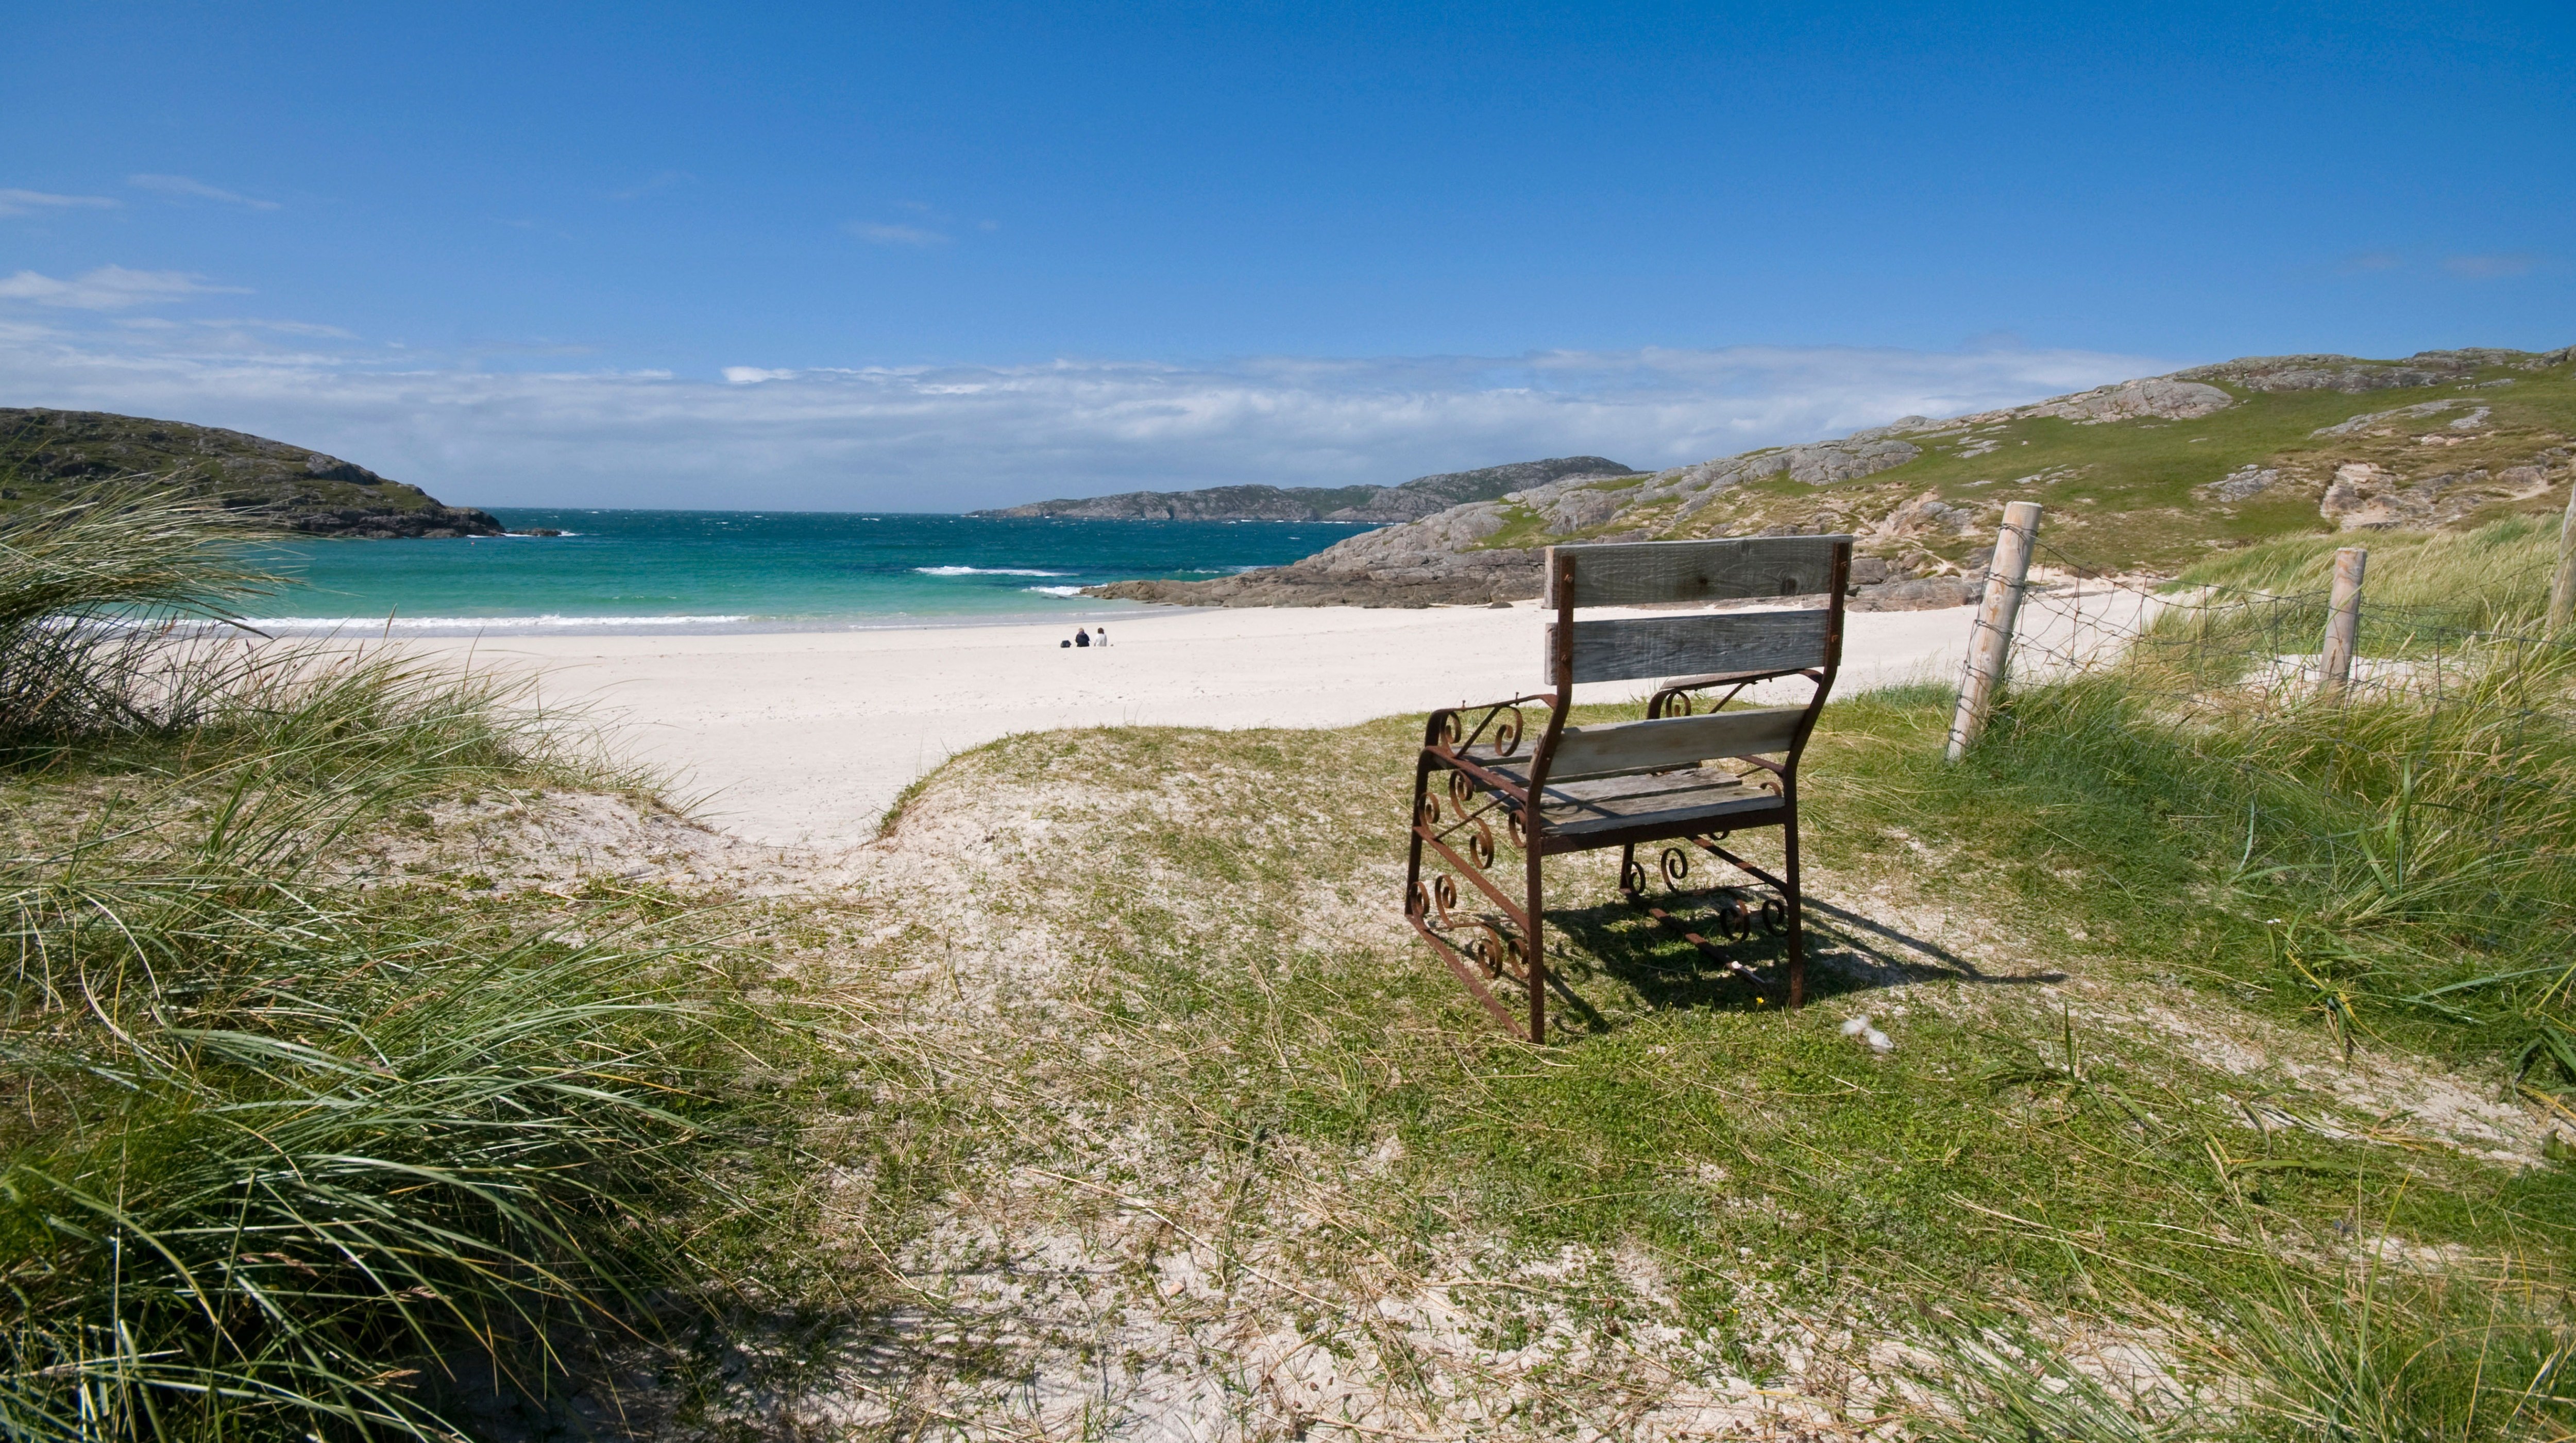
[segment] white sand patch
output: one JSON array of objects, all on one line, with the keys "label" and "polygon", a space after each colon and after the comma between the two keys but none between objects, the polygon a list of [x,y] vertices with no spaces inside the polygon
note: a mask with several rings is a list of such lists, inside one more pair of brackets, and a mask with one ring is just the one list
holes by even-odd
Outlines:
[{"label": "white sand patch", "polygon": [[[542,636],[406,643],[420,652],[538,671],[549,703],[590,702],[611,720],[622,753],[684,774],[680,795],[705,797],[700,813],[747,840],[839,847],[864,841],[898,792],[951,755],[1011,733],[1092,725],[1331,726],[1534,691],[1541,685],[1542,619],[1528,602],[1511,608],[1146,610],[1108,621],[1109,648],[1062,649],[1069,627],[1033,624],[704,636]],[[1956,675],[1973,609],[1850,614],[1840,692]],[[2074,650],[2099,631],[2127,631],[2142,601],[2123,591],[2060,610],[2035,606],[2024,614],[2039,652]],[[1652,681],[1581,687],[1579,701],[1613,701],[1645,695]],[[2052,647],[2050,628],[2069,633]]]}]

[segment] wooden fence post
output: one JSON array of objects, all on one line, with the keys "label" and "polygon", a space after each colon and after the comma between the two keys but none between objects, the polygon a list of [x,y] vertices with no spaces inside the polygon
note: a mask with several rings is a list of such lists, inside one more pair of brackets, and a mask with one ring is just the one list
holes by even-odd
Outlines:
[{"label": "wooden fence post", "polygon": [[1975,619],[1946,753],[1949,761],[1958,761],[1984,729],[2007,664],[2042,508],[2037,503],[2016,501],[2007,505],[1988,573],[1986,592]]},{"label": "wooden fence post", "polygon": [[2357,641],[2360,598],[2368,552],[2363,548],[2342,548],[2335,553],[2330,608],[2320,661],[2322,676],[2320,695],[2336,695],[2347,689]]},{"label": "wooden fence post", "polygon": [[2570,498],[2562,523],[2557,552],[2557,564],[2549,599],[2546,624],[2547,634],[2554,636],[2567,629],[2572,621],[2576,621],[2576,480],[2571,480]]}]

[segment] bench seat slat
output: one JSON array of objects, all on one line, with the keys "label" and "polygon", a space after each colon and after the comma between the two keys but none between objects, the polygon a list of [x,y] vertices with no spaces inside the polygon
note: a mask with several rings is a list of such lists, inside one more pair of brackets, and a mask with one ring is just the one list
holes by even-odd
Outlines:
[{"label": "bench seat slat", "polygon": [[[1669,829],[1665,835],[1682,835],[1696,830],[1725,829],[1728,817],[1747,822],[1756,814],[1777,812],[1784,806],[1779,795],[1717,768],[1694,768],[1686,771],[1550,782],[1541,795],[1541,810],[1550,852],[1599,834],[1642,828]],[[1515,757],[1491,765],[1490,770],[1526,786],[1527,757]]]}]

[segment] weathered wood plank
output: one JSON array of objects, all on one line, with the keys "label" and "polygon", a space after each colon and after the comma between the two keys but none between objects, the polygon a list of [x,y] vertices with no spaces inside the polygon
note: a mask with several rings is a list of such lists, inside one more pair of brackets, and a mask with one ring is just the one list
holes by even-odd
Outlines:
[{"label": "weathered wood plank", "polygon": [[[1551,843],[1638,825],[1681,824],[1681,829],[1722,817],[1750,817],[1750,825],[1768,825],[1784,807],[1778,793],[1719,769],[1697,768],[1685,771],[1549,782],[1542,795],[1542,812]],[[1495,768],[1526,784],[1526,758],[1516,758]]]},{"label": "weathered wood plank", "polygon": [[1850,546],[1850,536],[1733,538],[1707,541],[1580,544],[1549,549],[1545,607],[1561,606],[1556,587],[1559,558],[1573,560],[1573,604],[1578,607],[1682,601],[1739,599],[1827,593],[1832,587],[1836,552]]},{"label": "weathered wood plank", "polygon": [[[1672,676],[1711,671],[1774,671],[1825,666],[1830,612],[1821,610],[1722,613],[1573,622],[1571,680],[1578,683]],[[1552,670],[1558,623],[1547,625],[1541,675]]]},{"label": "weathered wood plank", "polygon": [[1551,781],[1603,777],[1695,766],[1708,759],[1787,751],[1794,739],[1805,708],[1764,708],[1569,728],[1561,735],[1550,767]]},{"label": "weathered wood plank", "polygon": [[1692,772],[1574,782],[1562,788],[1551,783],[1543,801],[1544,827],[1550,838],[1570,841],[1601,832],[1613,832],[1642,825],[1694,828],[1726,818],[1777,812],[1783,806],[1778,795],[1717,771],[1703,769]]}]

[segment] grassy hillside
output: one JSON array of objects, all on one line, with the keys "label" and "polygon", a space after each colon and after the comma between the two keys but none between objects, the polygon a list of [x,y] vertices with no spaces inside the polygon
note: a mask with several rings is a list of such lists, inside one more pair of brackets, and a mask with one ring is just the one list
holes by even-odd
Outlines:
[{"label": "grassy hillside", "polygon": [[418,487],[388,479],[360,465],[302,447],[231,430],[107,413],[0,408],[0,518],[20,510],[41,510],[76,499],[87,489],[116,478],[150,477],[156,489],[221,506],[239,524],[326,535],[366,537],[443,537],[499,534],[500,524],[480,509],[447,507]]},{"label": "grassy hillside", "polygon": [[[2047,534],[2056,545],[2107,566],[2172,571],[2210,552],[2266,539],[2360,529],[2473,525],[2505,515],[2564,508],[2576,420],[2576,366],[2563,351],[2544,358],[2496,352],[2488,363],[2451,368],[2432,383],[2360,390],[2258,389],[2243,362],[2187,374],[2227,392],[2232,404],[2194,420],[2149,416],[2092,423],[2020,409],[1941,423],[1902,423],[1888,432],[1922,449],[1915,459],[1858,479],[1813,486],[1783,473],[1745,482],[1693,512],[1686,498],[1664,498],[1568,529],[1524,504],[1479,545],[1490,550],[1640,532],[1655,538],[1748,534],[1781,528],[1856,531],[1866,553],[1961,561],[1991,545],[1994,522],[2006,501],[2028,499],[2048,506]],[[1649,488],[1654,478],[1628,478],[1584,488],[1610,496]],[[2276,472],[2262,490],[2231,496],[2227,479]],[[2343,494],[2328,498],[2340,470],[2354,467]],[[1910,522],[1898,508],[1927,499],[1943,509],[1915,506]],[[2403,375],[2400,363],[2367,363]]]}]

